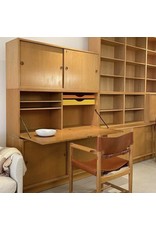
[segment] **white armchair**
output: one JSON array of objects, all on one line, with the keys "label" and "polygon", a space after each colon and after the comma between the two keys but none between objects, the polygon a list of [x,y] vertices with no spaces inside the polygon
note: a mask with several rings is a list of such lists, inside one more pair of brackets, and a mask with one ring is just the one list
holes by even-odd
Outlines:
[{"label": "white armchair", "polygon": [[12,157],[12,161],[10,167],[10,176],[0,176],[0,193],[13,193],[17,192],[18,193],[22,193],[23,191],[23,174],[24,168],[23,170],[24,165],[23,156],[15,152],[11,157]]}]

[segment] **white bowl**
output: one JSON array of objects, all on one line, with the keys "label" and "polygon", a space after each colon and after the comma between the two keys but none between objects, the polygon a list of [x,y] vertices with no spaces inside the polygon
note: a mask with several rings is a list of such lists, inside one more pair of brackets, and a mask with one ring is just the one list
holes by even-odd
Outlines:
[{"label": "white bowl", "polygon": [[54,136],[56,134],[56,130],[54,129],[39,129],[35,130],[35,131],[38,136],[46,137],[50,136]]}]

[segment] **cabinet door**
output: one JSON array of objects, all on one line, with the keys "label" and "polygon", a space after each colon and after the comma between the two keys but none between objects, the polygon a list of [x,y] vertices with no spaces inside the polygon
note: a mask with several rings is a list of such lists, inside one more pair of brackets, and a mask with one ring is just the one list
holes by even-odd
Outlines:
[{"label": "cabinet door", "polygon": [[26,163],[27,169],[27,171],[24,177],[24,189],[27,190],[35,189],[39,191],[43,190],[44,184],[51,182],[66,175],[66,143],[61,143],[50,145],[40,145],[29,141],[25,141],[24,148],[24,158]]},{"label": "cabinet door", "polygon": [[21,63],[20,61],[21,67],[21,77],[20,81],[21,87],[28,88],[39,88],[44,89],[42,88],[55,89],[60,89],[62,88],[63,68],[63,50],[60,48],[51,47],[51,46],[37,44],[29,42],[22,41],[21,44]]},{"label": "cabinet door", "polygon": [[153,141],[152,134],[152,126],[146,126],[144,127],[140,127],[134,128],[134,138],[133,155],[133,159],[140,159],[138,158],[149,156],[153,154],[153,145],[152,139]]},{"label": "cabinet door", "polygon": [[85,92],[90,91],[97,91],[99,87],[99,81],[98,62],[98,55],[84,52],[69,50],[65,50],[64,53],[64,69],[65,67],[64,74],[64,88],[67,90],[84,90]]}]

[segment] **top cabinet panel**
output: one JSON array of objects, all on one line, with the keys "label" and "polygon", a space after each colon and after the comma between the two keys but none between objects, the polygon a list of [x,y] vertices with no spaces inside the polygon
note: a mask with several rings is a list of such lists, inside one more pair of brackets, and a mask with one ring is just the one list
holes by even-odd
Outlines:
[{"label": "top cabinet panel", "polygon": [[29,42],[21,41],[20,63],[20,69],[21,73],[20,86],[21,88],[46,89],[61,89],[62,87],[63,71],[63,49],[49,46],[45,45],[42,45]]},{"label": "top cabinet panel", "polygon": [[89,53],[76,51],[70,50],[65,50],[64,53],[64,62],[65,60],[64,67],[64,88],[65,90],[69,90],[86,91],[84,92],[91,91],[98,91],[99,87],[99,79],[98,60],[98,55]]}]

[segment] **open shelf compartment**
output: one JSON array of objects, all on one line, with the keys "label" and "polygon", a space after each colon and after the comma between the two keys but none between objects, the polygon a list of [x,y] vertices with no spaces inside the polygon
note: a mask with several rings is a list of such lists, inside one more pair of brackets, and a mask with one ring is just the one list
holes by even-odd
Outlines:
[{"label": "open shelf compartment", "polygon": [[61,129],[61,115],[62,111],[61,98],[61,93],[43,92],[39,92],[21,91],[20,94],[20,115],[21,119],[20,124],[20,132],[25,132],[25,124],[29,131],[33,131],[40,128],[48,128]]},{"label": "open shelf compartment", "polygon": [[92,93],[63,93],[63,128],[77,127],[82,126],[87,126],[94,125],[96,119],[98,118],[95,118],[95,114],[96,100],[97,95]]}]

